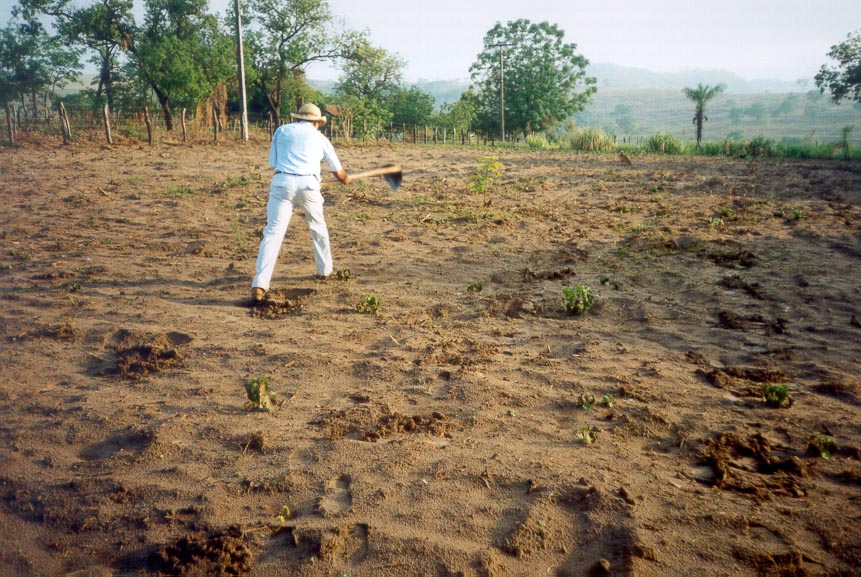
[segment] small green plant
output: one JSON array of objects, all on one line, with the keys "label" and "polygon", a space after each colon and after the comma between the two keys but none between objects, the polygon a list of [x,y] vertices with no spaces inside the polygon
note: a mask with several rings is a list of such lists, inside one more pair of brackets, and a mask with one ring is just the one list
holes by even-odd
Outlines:
[{"label": "small green plant", "polygon": [[803,208],[797,208],[793,210],[792,220],[801,220],[806,218],[806,214]]},{"label": "small green plant", "polygon": [[474,194],[486,194],[501,174],[503,166],[496,156],[484,156],[478,158],[479,166],[470,178],[468,182],[469,190]]},{"label": "small green plant", "polygon": [[245,405],[246,410],[254,409],[264,411],[270,411],[276,405],[277,397],[276,393],[270,390],[267,377],[257,377],[246,382],[245,387],[248,399]]},{"label": "small green plant", "polygon": [[380,298],[375,295],[366,295],[361,302],[356,305],[357,310],[362,313],[375,315],[379,314],[381,303]]},{"label": "small green plant", "polygon": [[597,433],[594,428],[586,426],[579,430],[578,437],[584,444],[589,445],[597,441]]},{"label": "small green plant", "polygon": [[593,305],[595,295],[591,288],[582,284],[578,284],[573,287],[564,287],[563,292],[564,297],[563,304],[566,312],[570,315],[578,315],[585,314]]},{"label": "small green plant", "polygon": [[473,292],[477,293],[482,291],[483,289],[483,283],[480,281],[476,281],[471,283],[467,286],[467,291],[469,292]]},{"label": "small green plant", "polygon": [[611,409],[617,402],[615,396],[611,394],[602,395],[601,404]]},{"label": "small green plant", "polygon": [[587,393],[581,393],[578,397],[577,401],[577,405],[581,407],[584,411],[591,411],[596,402],[595,396]]},{"label": "small green plant", "polygon": [[194,193],[194,189],[188,185],[182,185],[176,186],[169,185],[164,192],[165,195],[172,196],[184,197],[192,195]]},{"label": "small green plant", "polygon": [[763,388],[763,396],[766,403],[770,406],[775,407],[788,406],[793,403],[786,384],[766,384]]},{"label": "small green plant", "polygon": [[274,523],[277,525],[284,525],[292,515],[292,511],[288,505],[283,505],[280,510],[278,515],[274,519]]},{"label": "small green plant", "polygon": [[722,218],[718,217],[711,217],[708,221],[709,225],[713,228],[719,228],[723,226],[724,225],[724,221]]},{"label": "small green plant", "polygon": [[808,441],[808,445],[807,450],[809,454],[821,457],[827,460],[838,450],[837,442],[830,436],[820,433],[815,433]]},{"label": "small green plant", "polygon": [[336,271],[335,276],[336,279],[346,281],[352,279],[352,274],[350,268],[343,268]]},{"label": "small green plant", "polygon": [[720,216],[723,218],[733,218],[735,214],[733,209],[729,207],[721,207],[719,211]]}]

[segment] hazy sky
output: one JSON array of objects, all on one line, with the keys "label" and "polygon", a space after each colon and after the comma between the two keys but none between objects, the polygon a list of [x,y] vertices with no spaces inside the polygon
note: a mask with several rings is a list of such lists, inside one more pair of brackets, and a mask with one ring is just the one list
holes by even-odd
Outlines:
[{"label": "hazy sky", "polygon": [[[536,22],[556,23],[565,33],[565,41],[576,43],[579,52],[592,62],[611,63],[660,71],[676,71],[686,69],[724,69],[748,79],[769,78],[793,81],[803,78],[811,79],[826,60],[830,47],[861,27],[861,0],[501,0],[329,0],[333,14],[344,19],[347,27],[368,31],[374,44],[407,60],[406,80],[465,79],[482,46],[483,35],[496,23],[523,18]],[[334,79],[338,73],[322,66],[308,71],[311,78]],[[0,0],[0,25],[5,23],[16,0]],[[223,13],[229,0],[210,0],[211,11]]]}]

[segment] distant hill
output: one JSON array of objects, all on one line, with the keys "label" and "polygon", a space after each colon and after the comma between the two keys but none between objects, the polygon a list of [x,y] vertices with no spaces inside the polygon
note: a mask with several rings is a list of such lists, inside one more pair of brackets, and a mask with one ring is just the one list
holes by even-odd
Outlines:
[{"label": "distant hill", "polygon": [[[686,70],[672,73],[656,72],[645,69],[623,66],[607,63],[595,63],[590,65],[586,73],[597,78],[599,91],[610,89],[615,90],[652,90],[679,91],[685,87],[694,87],[700,83],[710,85],[725,84],[727,94],[752,94],[801,92],[802,88],[797,82],[769,79],[761,79],[747,80],[731,72],[720,70]],[[432,95],[436,100],[437,107],[457,101],[471,84],[466,78],[452,80],[420,80],[411,84]],[[324,92],[332,92],[336,83],[333,81],[316,81],[312,79],[308,82],[315,88]],[[812,81],[808,84],[812,87]]]},{"label": "distant hill", "polygon": [[720,70],[688,70],[670,73],[653,72],[649,70],[604,63],[596,63],[589,66],[588,74],[598,79],[598,88],[666,90],[680,90],[685,87],[695,87],[700,83],[707,85],[725,84],[727,93],[743,94],[760,93],[784,93],[802,90],[796,82],[768,79],[746,80],[731,72]]}]

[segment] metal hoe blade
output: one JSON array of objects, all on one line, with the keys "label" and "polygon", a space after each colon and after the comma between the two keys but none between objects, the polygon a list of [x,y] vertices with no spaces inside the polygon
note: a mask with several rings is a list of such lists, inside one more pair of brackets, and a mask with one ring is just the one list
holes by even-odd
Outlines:
[{"label": "metal hoe blade", "polygon": [[398,172],[394,173],[388,174],[383,175],[385,180],[392,192],[397,192],[402,182],[402,172]]}]

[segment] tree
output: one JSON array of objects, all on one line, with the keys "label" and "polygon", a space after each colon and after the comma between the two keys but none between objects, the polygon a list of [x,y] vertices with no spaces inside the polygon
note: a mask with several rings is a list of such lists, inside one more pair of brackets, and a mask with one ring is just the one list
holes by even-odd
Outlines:
[{"label": "tree", "polygon": [[249,83],[264,96],[267,106],[279,125],[284,113],[297,108],[303,103],[305,91],[305,70],[313,62],[337,62],[354,57],[357,45],[365,34],[343,30],[337,25],[326,0],[250,0],[247,5],[248,10],[246,43],[252,76]]},{"label": "tree", "polygon": [[443,127],[456,131],[469,132],[477,121],[477,112],[478,106],[476,94],[471,90],[466,91],[468,92],[463,93],[458,101],[449,104],[443,105],[440,116],[440,120]]},{"label": "tree", "polygon": [[722,83],[714,86],[704,85],[700,82],[696,88],[684,88],[683,92],[687,98],[695,103],[695,114],[693,118],[693,123],[696,127],[696,139],[697,147],[701,145],[703,123],[709,119],[705,114],[705,107],[708,102],[724,91],[725,87]]},{"label": "tree", "polygon": [[119,65],[118,56],[127,49],[132,37],[134,22],[131,11],[133,6],[132,0],[97,0],[90,5],[79,6],[67,0],[21,0],[23,11],[30,14],[40,13],[56,18],[58,33],[72,45],[81,46],[93,52],[92,60],[99,68],[99,75],[97,81],[97,99],[104,93],[109,105],[113,108],[113,95],[114,73]]},{"label": "tree", "polygon": [[498,23],[484,37],[484,48],[470,68],[471,78],[475,86],[478,103],[478,117],[480,128],[488,133],[499,132],[503,121],[509,132],[528,133],[550,129],[576,112],[584,109],[596,89],[596,79],[585,75],[589,60],[576,52],[576,44],[564,42],[564,31],[546,22],[535,24],[523,19],[504,24]]},{"label": "tree", "polygon": [[129,48],[136,69],[155,94],[164,114],[165,126],[168,131],[173,130],[173,106],[196,106],[201,100],[213,96],[217,87],[222,86],[234,72],[234,44],[219,26],[216,18],[206,12],[208,0],[147,0],[144,26],[137,33]]},{"label": "tree", "polygon": [[362,40],[358,45],[352,58],[345,63],[341,77],[336,87],[340,107],[344,100],[349,101],[355,113],[353,124],[355,133],[362,131],[367,135],[375,133],[392,120],[394,103],[401,92],[402,73],[405,63],[398,55],[388,53],[385,49],[372,47],[366,40]]},{"label": "tree", "polygon": [[391,54],[382,48],[374,48],[368,41],[364,40],[357,45],[352,58],[345,63],[342,75],[336,88],[339,93],[355,96],[362,99],[372,100],[383,105],[390,105],[395,97],[400,93],[405,61],[396,54]]},{"label": "tree", "polygon": [[832,100],[837,103],[844,99],[849,99],[861,103],[861,30],[854,33],[848,34],[846,40],[831,47],[828,56],[837,62],[837,67],[830,67],[823,65],[815,77],[815,83],[822,93],[827,89],[832,94]]},{"label": "tree", "polygon": [[[8,104],[14,97],[20,97],[23,105],[29,96],[32,115],[36,116],[38,112],[38,96],[43,95],[49,101],[54,89],[75,78],[80,72],[81,67],[79,63],[80,51],[68,48],[59,38],[49,36],[41,23],[35,18],[28,18],[11,21],[0,32],[0,97]],[[20,17],[22,13],[16,10],[13,16]]]},{"label": "tree", "polygon": [[433,115],[435,104],[435,98],[430,94],[423,91],[415,85],[407,89],[400,88],[392,99],[391,103],[393,116],[392,122],[397,125],[407,124],[408,125],[416,125],[427,124],[431,119]]}]

